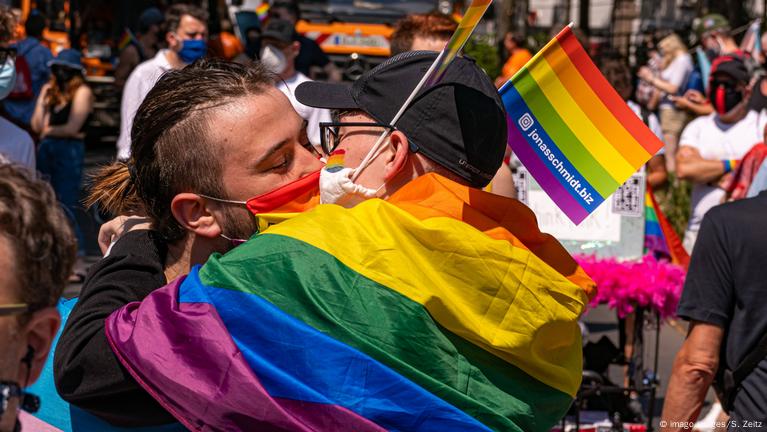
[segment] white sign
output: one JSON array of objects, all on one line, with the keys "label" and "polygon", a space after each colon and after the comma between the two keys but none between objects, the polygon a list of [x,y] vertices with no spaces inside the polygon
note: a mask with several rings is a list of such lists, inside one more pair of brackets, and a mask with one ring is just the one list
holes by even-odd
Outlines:
[{"label": "white sign", "polygon": [[529,190],[529,206],[535,214],[541,231],[551,234],[560,241],[594,241],[617,242],[621,241],[621,224],[622,220],[620,215],[612,212],[612,198],[606,200],[588,217],[578,226],[572,223],[543,190]]}]

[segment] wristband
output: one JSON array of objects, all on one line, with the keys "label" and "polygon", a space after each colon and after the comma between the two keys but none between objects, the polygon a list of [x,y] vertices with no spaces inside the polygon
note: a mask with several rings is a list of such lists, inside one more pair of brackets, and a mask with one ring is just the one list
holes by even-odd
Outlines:
[{"label": "wristband", "polygon": [[734,170],[737,166],[738,162],[738,160],[722,160],[722,161],[724,168],[724,172],[725,174],[730,172]]}]

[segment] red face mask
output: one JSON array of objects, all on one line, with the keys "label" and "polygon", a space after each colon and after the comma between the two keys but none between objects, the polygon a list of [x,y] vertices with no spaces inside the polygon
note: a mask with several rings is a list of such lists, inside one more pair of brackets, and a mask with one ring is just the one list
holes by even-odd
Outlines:
[{"label": "red face mask", "polygon": [[[320,171],[316,171],[276,189],[244,201],[228,200],[200,194],[199,195],[205,198],[220,202],[244,205],[258,218],[259,231],[272,224],[285,219],[279,216],[307,211],[319,204],[319,185]],[[230,240],[236,245],[245,241],[226,238]],[[274,217],[266,217],[268,215]]]}]

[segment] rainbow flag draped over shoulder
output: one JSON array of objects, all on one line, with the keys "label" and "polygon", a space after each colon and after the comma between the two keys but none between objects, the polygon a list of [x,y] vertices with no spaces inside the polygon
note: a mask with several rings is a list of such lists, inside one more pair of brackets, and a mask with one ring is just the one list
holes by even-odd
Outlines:
[{"label": "rainbow flag draped over shoulder", "polygon": [[566,412],[580,384],[582,367],[581,335],[576,321],[595,290],[594,284],[556,240],[538,230],[534,214],[517,201],[462,186],[431,173],[409,183],[387,201],[372,199],[350,209],[327,204],[270,228],[223,256],[215,256],[189,275],[114,313],[107,321],[107,336],[117,356],[140,384],[189,429],[208,427],[214,430],[379,431],[546,431]]},{"label": "rainbow flag draped over shoulder", "polygon": [[129,45],[133,43],[136,43],[136,39],[134,35],[129,28],[125,28],[118,42],[118,46],[117,47],[120,51],[124,49]]},{"label": "rainbow flag draped over shoulder", "polygon": [[656,200],[649,184],[647,183],[645,195],[645,249],[649,252],[669,258],[673,264],[680,265],[686,269],[689,264],[690,258],[678,236],[671,225],[665,217]]},{"label": "rainbow flag draped over shoulder", "polygon": [[632,111],[601,74],[571,31],[570,27],[566,27],[540,51],[517,73],[500,90],[508,115],[509,145],[542,188],[575,224],[579,224],[664,145]]}]

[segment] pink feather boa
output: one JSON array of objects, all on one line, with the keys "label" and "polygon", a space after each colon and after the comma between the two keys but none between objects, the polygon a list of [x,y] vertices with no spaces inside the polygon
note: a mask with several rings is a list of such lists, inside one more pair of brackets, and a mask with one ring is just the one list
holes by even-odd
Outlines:
[{"label": "pink feather boa", "polygon": [[646,255],[639,261],[625,261],[621,262],[611,258],[605,259],[600,259],[593,256],[576,256],[577,261],[597,285],[597,294],[590,304],[594,307],[604,302],[611,308],[616,309],[620,318],[632,312],[636,306],[647,307],[659,311],[661,318],[674,317],[682,290],[686,273],[683,268],[663,260],[658,260],[650,255]]}]

